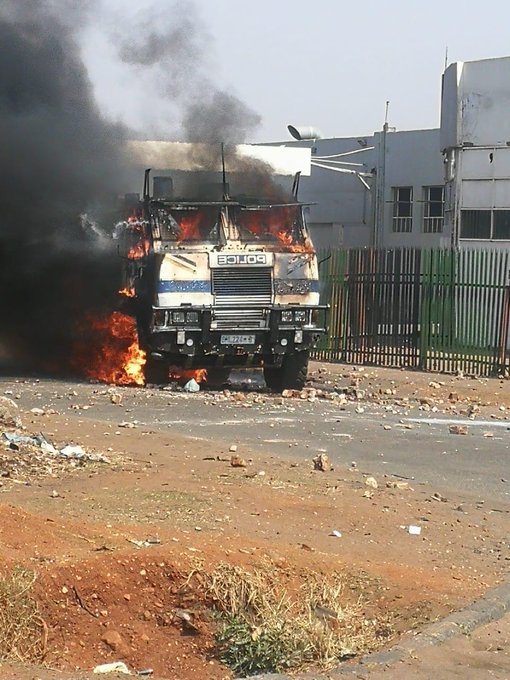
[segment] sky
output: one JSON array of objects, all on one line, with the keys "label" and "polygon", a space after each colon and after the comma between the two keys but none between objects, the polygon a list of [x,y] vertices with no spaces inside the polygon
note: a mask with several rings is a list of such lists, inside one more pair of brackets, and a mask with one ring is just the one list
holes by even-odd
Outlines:
[{"label": "sky", "polygon": [[[286,125],[312,125],[326,137],[365,135],[381,128],[385,118],[386,101],[389,101],[388,123],[398,130],[439,127],[441,78],[447,53],[448,63],[483,59],[510,55],[510,1],[502,0],[473,1],[359,0],[178,0],[134,0],[97,0],[98,6],[84,26],[80,39],[86,64],[99,105],[108,117],[125,122],[143,138],[183,138],[181,123],[183,102],[188,98],[199,101],[205,82],[238,98],[260,117],[260,124],[247,132],[247,142],[290,140]],[[175,39],[171,31],[173,23],[185,28],[192,48],[186,56],[186,45],[179,45],[179,55],[188,60],[178,80],[168,87],[162,68],[122,63],[118,57],[119,44],[130,43],[135,51],[141,39],[140,24],[156,33],[162,32]]]}]

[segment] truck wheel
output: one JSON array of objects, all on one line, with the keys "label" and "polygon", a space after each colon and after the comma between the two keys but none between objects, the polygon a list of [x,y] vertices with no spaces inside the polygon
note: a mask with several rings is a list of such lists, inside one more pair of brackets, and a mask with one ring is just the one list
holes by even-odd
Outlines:
[{"label": "truck wheel", "polygon": [[284,389],[302,389],[306,383],[309,359],[309,351],[302,351],[289,354],[284,356],[281,367],[264,367],[264,377],[268,388],[280,391]]},{"label": "truck wheel", "polygon": [[282,389],[281,384],[281,377],[282,367],[264,367],[263,370],[264,377],[267,388],[279,391]]},{"label": "truck wheel", "polygon": [[167,384],[169,380],[169,365],[164,361],[154,359],[149,356],[144,367],[145,384]]}]

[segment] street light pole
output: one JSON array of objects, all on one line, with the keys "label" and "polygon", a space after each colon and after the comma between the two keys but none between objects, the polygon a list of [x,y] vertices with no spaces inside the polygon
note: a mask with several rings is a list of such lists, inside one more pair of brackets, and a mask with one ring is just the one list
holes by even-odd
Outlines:
[{"label": "street light pole", "polygon": [[376,174],[375,189],[374,221],[372,239],[372,245],[377,248],[383,245],[383,237],[385,217],[385,190],[386,186],[385,177],[386,172],[387,138],[387,134],[389,130],[388,119],[388,115],[389,101],[386,101],[385,121],[381,131],[378,136],[378,154]]},{"label": "street light pole", "polygon": [[375,206],[374,213],[373,245],[377,248],[381,246],[383,241],[383,236],[385,211],[385,185],[386,163],[386,147],[387,135],[389,127],[387,121],[383,125],[381,133],[379,133],[378,146],[378,160],[376,176]]}]

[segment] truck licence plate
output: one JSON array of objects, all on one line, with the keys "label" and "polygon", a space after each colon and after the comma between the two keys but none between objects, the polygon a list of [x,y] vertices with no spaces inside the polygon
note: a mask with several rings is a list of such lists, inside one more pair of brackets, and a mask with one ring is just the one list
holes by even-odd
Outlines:
[{"label": "truck licence plate", "polygon": [[246,345],[255,344],[255,335],[253,334],[246,335],[236,334],[228,334],[224,335],[221,335],[220,340],[221,345]]}]

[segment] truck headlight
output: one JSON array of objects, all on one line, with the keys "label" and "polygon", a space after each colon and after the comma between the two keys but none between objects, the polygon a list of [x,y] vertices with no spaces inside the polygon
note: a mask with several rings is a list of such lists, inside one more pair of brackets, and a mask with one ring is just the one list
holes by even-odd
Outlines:
[{"label": "truck headlight", "polygon": [[190,311],[186,312],[186,322],[187,324],[198,325],[199,323],[199,313],[195,311]]},{"label": "truck headlight", "polygon": [[281,312],[281,321],[284,323],[292,323],[293,319],[293,314],[292,310],[285,310]]},{"label": "truck headlight", "polygon": [[166,312],[162,310],[158,310],[154,312],[153,319],[153,325],[156,327],[163,327],[167,325],[166,322]]},{"label": "truck headlight", "polygon": [[184,324],[185,322],[185,312],[183,311],[174,311],[172,314],[172,320],[174,324]]},{"label": "truck headlight", "polygon": [[301,323],[305,323],[306,319],[306,314],[307,316],[306,310],[296,310],[294,313],[294,318],[296,322]]}]

